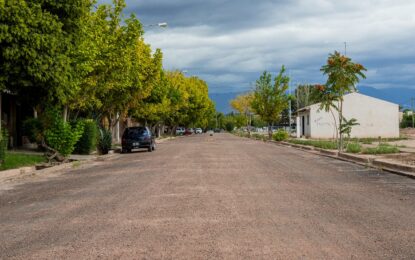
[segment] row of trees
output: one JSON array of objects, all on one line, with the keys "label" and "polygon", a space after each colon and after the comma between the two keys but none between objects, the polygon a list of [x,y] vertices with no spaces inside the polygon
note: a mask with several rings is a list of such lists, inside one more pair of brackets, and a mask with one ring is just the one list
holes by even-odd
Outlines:
[{"label": "row of trees", "polygon": [[270,73],[265,71],[256,82],[255,88],[253,91],[240,96],[230,102],[234,110],[244,117],[247,125],[249,125],[249,116],[253,113],[257,115],[268,124],[269,139],[271,139],[272,133],[271,127],[273,123],[278,122],[283,118],[283,112],[287,111],[289,100],[294,104],[294,110],[316,103],[321,102],[320,109],[329,112],[333,115],[334,124],[336,128],[338,145],[339,149],[342,149],[344,135],[350,135],[351,128],[359,123],[354,119],[346,119],[343,115],[343,98],[345,94],[352,92],[357,91],[356,85],[365,75],[366,68],[358,63],[354,63],[350,58],[343,55],[336,51],[328,57],[327,64],[322,66],[321,70],[327,77],[327,82],[323,85],[305,85],[299,86],[296,90],[295,96],[290,96],[287,92],[289,81],[289,77],[285,75],[285,69],[283,65],[279,73],[273,80]]},{"label": "row of trees", "polygon": [[192,125],[205,126],[214,114],[214,106],[208,95],[208,87],[204,81],[195,77],[185,77],[180,71],[166,72],[162,66],[163,55],[160,49],[153,51],[149,45],[145,43],[143,26],[134,15],[124,18],[123,11],[126,6],[124,0],[113,0],[113,4],[98,4],[93,0],[71,0],[61,1],[39,0],[34,1],[20,0],[0,1],[0,95],[5,91],[16,96],[23,103],[33,107],[35,117],[51,107],[61,109],[64,122],[81,117],[98,119],[103,128],[111,129],[122,118],[132,117],[141,122],[152,126],[166,124],[170,126],[183,125]]},{"label": "row of trees", "polygon": [[269,139],[272,139],[272,127],[273,123],[278,122],[281,118],[282,113],[288,106],[288,102],[290,97],[286,92],[288,88],[289,78],[285,73],[285,68],[283,65],[279,73],[272,79],[271,73],[265,71],[256,82],[254,91],[241,95],[232,100],[230,103],[233,109],[239,112],[245,119],[249,136],[250,134],[250,119],[253,113],[257,115],[267,124]]}]

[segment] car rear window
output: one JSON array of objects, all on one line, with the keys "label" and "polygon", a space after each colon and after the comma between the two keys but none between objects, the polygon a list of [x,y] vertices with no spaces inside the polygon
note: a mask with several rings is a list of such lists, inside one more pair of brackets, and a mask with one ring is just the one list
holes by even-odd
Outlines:
[{"label": "car rear window", "polygon": [[124,138],[134,138],[142,136],[147,134],[147,132],[146,128],[129,128],[131,129],[126,129],[123,135]]}]

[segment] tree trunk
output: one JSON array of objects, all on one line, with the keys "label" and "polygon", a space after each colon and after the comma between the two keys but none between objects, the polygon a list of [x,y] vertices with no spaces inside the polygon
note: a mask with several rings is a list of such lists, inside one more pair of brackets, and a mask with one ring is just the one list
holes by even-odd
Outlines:
[{"label": "tree trunk", "polygon": [[0,90],[0,142],[2,139],[2,94]]},{"label": "tree trunk", "polygon": [[33,107],[33,115],[36,120],[38,117],[38,113],[36,107]]},{"label": "tree trunk", "polygon": [[268,135],[270,141],[272,138],[272,126],[270,123],[268,126]]},{"label": "tree trunk", "polygon": [[68,106],[66,105],[64,106],[63,115],[63,121],[66,122],[67,122],[68,114]]},{"label": "tree trunk", "polygon": [[343,116],[342,112],[343,106],[343,102],[344,101],[340,100],[339,117],[338,134],[339,132],[339,145],[338,149],[339,151],[343,151],[343,136],[341,132],[342,128],[341,126],[343,121]]},{"label": "tree trunk", "polygon": [[337,144],[339,142],[339,138],[338,137],[339,133],[336,118],[335,120],[335,116],[333,111],[330,107],[330,111],[333,117],[333,121],[335,126],[335,139]]},{"label": "tree trunk", "polygon": [[248,116],[246,116],[247,127],[248,137],[251,137],[250,126],[250,124]]}]

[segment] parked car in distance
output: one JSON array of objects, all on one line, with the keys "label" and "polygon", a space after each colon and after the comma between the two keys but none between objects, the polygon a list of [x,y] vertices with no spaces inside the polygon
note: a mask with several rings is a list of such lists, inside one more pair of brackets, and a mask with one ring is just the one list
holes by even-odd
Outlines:
[{"label": "parked car in distance", "polygon": [[156,146],[155,139],[155,137],[149,129],[148,127],[130,127],[125,129],[123,134],[122,137],[122,151],[123,153],[130,152],[134,149],[138,149],[145,148],[150,152],[154,151]]},{"label": "parked car in distance", "polygon": [[203,132],[204,131],[200,128],[196,128],[195,131],[196,134],[202,134]]},{"label": "parked car in distance", "polygon": [[185,131],[185,128],[183,127],[177,127],[176,130],[176,135],[184,135]]},{"label": "parked car in distance", "polygon": [[191,128],[187,128],[184,133],[184,135],[190,135],[194,133],[193,129]]}]

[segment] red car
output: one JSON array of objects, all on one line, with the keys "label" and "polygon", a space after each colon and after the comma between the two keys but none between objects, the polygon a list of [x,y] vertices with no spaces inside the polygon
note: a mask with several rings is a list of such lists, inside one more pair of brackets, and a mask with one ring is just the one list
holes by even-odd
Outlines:
[{"label": "red car", "polygon": [[188,128],[187,128],[184,133],[184,135],[192,135],[194,133],[193,130],[194,129]]}]

